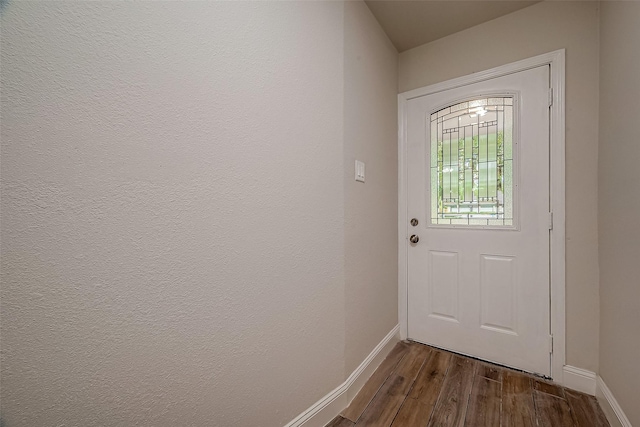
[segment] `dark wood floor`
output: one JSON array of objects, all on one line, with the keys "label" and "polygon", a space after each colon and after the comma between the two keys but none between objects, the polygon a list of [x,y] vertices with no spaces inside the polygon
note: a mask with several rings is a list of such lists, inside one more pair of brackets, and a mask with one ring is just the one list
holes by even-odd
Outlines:
[{"label": "dark wood floor", "polygon": [[594,397],[564,388],[532,376],[420,344],[400,342],[390,353],[347,408],[326,427],[374,426],[379,427],[440,426],[551,426],[610,426]]}]

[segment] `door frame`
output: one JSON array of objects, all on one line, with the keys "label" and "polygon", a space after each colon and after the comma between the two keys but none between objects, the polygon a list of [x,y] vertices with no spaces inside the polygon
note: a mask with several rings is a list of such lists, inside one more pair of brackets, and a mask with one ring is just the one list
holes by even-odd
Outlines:
[{"label": "door frame", "polygon": [[550,210],[553,216],[553,226],[550,232],[550,320],[552,340],[551,367],[551,377],[555,381],[563,385],[563,368],[565,364],[566,345],[565,290],[565,49],[562,49],[472,74],[404,92],[398,95],[398,292],[398,311],[401,339],[407,339],[408,323],[408,238],[407,183],[407,115],[408,101],[411,99],[491,79],[545,65],[550,65],[551,106],[550,111]]}]

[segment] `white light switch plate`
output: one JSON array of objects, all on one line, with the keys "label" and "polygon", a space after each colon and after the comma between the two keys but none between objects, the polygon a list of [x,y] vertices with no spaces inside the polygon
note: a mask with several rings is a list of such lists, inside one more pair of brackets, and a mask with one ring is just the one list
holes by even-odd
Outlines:
[{"label": "white light switch plate", "polygon": [[361,161],[356,160],[355,163],[355,180],[359,182],[365,182],[365,163]]}]

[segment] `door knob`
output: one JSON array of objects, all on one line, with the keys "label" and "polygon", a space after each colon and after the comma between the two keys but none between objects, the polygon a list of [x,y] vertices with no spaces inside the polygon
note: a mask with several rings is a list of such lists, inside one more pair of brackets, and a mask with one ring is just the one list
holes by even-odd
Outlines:
[{"label": "door knob", "polygon": [[419,242],[419,237],[416,235],[411,235],[409,240],[410,240],[411,243],[415,243],[414,244]]}]

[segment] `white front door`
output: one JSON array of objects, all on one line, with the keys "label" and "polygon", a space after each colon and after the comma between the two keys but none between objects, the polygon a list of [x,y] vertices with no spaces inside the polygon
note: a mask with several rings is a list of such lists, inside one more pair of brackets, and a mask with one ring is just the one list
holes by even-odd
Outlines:
[{"label": "white front door", "polygon": [[408,337],[413,340],[531,372],[550,376],[549,141],[549,66],[545,65],[477,83],[411,99],[408,103],[406,128],[407,136],[408,233],[414,242],[408,242]]}]

